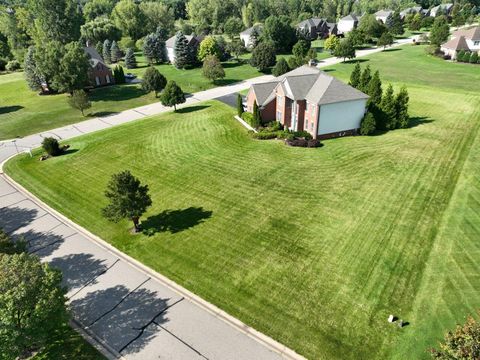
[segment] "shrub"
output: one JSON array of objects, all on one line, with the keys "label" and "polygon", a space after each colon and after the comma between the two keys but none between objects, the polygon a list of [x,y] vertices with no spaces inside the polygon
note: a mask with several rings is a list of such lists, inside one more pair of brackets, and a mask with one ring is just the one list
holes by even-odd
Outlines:
[{"label": "shrub", "polygon": [[252,137],[259,140],[266,140],[273,139],[277,138],[277,132],[265,131],[260,131],[260,132],[252,134]]},{"label": "shrub", "polygon": [[478,53],[477,52],[473,52],[470,58],[470,62],[471,64],[475,64],[478,63],[479,59]]},{"label": "shrub", "polygon": [[463,56],[460,61],[467,63],[470,61],[471,53],[472,52],[467,52],[469,51],[465,52]]},{"label": "shrub", "polygon": [[241,117],[242,119],[250,125],[252,126],[253,122],[254,122],[253,118],[253,114],[248,112],[244,112]]},{"label": "shrub", "polygon": [[270,130],[271,131],[276,131],[283,130],[283,126],[280,122],[276,121],[272,121],[266,125],[266,128]]},{"label": "shrub", "polygon": [[5,71],[7,62],[6,60],[0,58],[0,71]]},{"label": "shrub", "polygon": [[15,71],[19,70],[21,66],[19,62],[16,60],[11,60],[6,64],[5,69],[8,71]]},{"label": "shrub", "polygon": [[43,140],[42,144],[42,148],[46,151],[48,155],[53,156],[57,156],[61,154],[62,150],[59,145],[58,140],[52,137],[48,137]]},{"label": "shrub", "polygon": [[306,138],[304,139],[308,140],[312,139],[312,135],[309,132],[305,131],[300,131],[298,132],[294,132],[294,137],[299,138]]},{"label": "shrub", "polygon": [[443,57],[444,53],[441,51],[439,47],[434,45],[430,45],[424,50],[428,53],[427,54],[439,57]]},{"label": "shrub", "polygon": [[465,54],[465,51],[464,50],[460,50],[457,54],[456,60],[459,62],[462,62]]},{"label": "shrub", "polygon": [[294,138],[296,139],[287,139],[285,142],[287,145],[295,147],[304,147],[313,148],[320,147],[321,145],[320,141],[316,139],[315,139],[314,139]]}]

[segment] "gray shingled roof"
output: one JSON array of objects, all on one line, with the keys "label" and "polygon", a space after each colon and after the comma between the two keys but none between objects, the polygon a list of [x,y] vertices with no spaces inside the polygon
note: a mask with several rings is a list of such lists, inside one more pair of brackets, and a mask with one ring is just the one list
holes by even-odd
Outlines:
[{"label": "gray shingled roof", "polygon": [[472,41],[476,41],[480,40],[480,26],[476,26],[468,29],[463,29],[455,31],[452,35],[452,37],[458,37],[463,36],[467,39]]},{"label": "gray shingled roof", "polygon": [[[189,35],[185,35],[185,39],[186,38],[189,46],[193,39],[199,43],[204,39],[200,36]],[[176,35],[175,35],[171,37],[165,42],[166,47],[169,48],[174,48],[175,44]]]},{"label": "gray shingled roof", "polygon": [[98,63],[100,63],[107,67],[108,67],[101,56],[95,48],[90,46],[91,47],[85,47],[84,50],[89,56],[90,58],[90,63],[92,67],[96,67]]},{"label": "gray shingled roof", "polygon": [[263,29],[261,25],[255,25],[249,28],[248,28],[240,33],[240,35],[251,35],[251,32],[252,34],[254,28],[256,28],[258,33],[261,34],[263,30]]},{"label": "gray shingled roof", "polygon": [[252,85],[259,106],[263,106],[269,103],[275,96],[275,88],[281,85],[288,98],[295,100],[304,100],[321,105],[339,102],[361,99],[368,99],[367,95],[316,68],[308,66],[303,66],[276,78],[271,82]]},{"label": "gray shingled roof", "polygon": [[469,50],[469,48],[464,36],[462,35],[463,36],[456,37],[443,44],[442,47],[449,49],[458,51],[459,50]]},{"label": "gray shingled roof", "polygon": [[298,24],[297,25],[298,28],[308,27],[309,28],[316,27],[320,24],[321,24],[326,21],[325,20],[320,18],[310,18],[303,21]]},{"label": "gray shingled roof", "polygon": [[340,20],[349,21],[358,21],[358,17],[355,15],[352,14],[348,15],[340,19]]},{"label": "gray shingled roof", "polygon": [[380,10],[375,13],[375,15],[378,17],[387,17],[391,14],[393,14],[393,11],[389,10]]}]

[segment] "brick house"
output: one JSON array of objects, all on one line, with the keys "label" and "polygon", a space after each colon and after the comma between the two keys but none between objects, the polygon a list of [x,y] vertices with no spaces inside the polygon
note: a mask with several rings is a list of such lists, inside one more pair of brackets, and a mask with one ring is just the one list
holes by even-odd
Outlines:
[{"label": "brick house", "polygon": [[303,21],[297,24],[297,31],[298,31],[306,35],[309,39],[314,40],[318,38],[326,38],[330,35],[337,35],[337,25],[334,23],[328,23],[325,19],[317,18],[311,18]]},{"label": "brick house", "polygon": [[84,48],[85,52],[89,55],[90,59],[91,68],[89,72],[89,76],[90,82],[93,87],[98,87],[103,86],[110,85],[114,84],[114,80],[113,76],[112,71],[109,66],[105,63],[103,59],[94,47],[89,46]]},{"label": "brick house", "polygon": [[356,134],[366,110],[367,95],[314,67],[303,66],[266,83],[252,84],[246,98],[247,111],[252,112],[256,101],[263,122],[278,121],[286,128],[293,131],[308,131],[314,138],[323,139]]}]

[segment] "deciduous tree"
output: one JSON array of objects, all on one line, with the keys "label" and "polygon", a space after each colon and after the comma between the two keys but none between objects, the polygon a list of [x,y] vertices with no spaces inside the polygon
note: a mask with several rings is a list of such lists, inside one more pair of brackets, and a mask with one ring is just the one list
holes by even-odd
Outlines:
[{"label": "deciduous tree", "polygon": [[206,57],[212,55],[219,59],[221,56],[220,50],[216,40],[213,36],[206,36],[202,41],[200,44],[197,56],[200,61],[205,61]]},{"label": "deciduous tree", "polygon": [[271,16],[266,19],[262,36],[268,41],[272,43],[276,52],[283,53],[287,53],[291,51],[293,46],[296,41],[296,35],[295,31],[290,24],[290,20],[285,16]]},{"label": "deciduous tree", "polygon": [[85,117],[84,111],[88,109],[92,106],[87,94],[84,90],[74,90],[71,96],[67,98],[68,103],[71,107],[80,111],[81,111],[83,117],[84,115]]},{"label": "deciduous tree", "polygon": [[82,89],[88,85],[89,78],[88,77],[88,72],[90,68],[89,57],[79,42],[71,42],[65,46],[65,52],[60,62],[60,64],[53,78],[53,86],[60,92],[67,92],[71,94],[75,90]]},{"label": "deciduous tree", "polygon": [[145,18],[144,32],[149,33],[156,32],[156,29],[159,27],[163,29],[168,29],[169,33],[174,27],[174,23],[175,19],[174,15],[174,11],[172,7],[168,6],[168,4],[156,1],[146,1],[140,3],[139,7]]},{"label": "deciduous tree", "polygon": [[54,270],[47,264],[42,262],[35,256],[22,253],[11,255],[0,255],[0,324],[2,324],[2,331],[0,331],[0,344],[2,344],[2,356],[8,359],[14,359],[25,354],[26,350],[37,350],[47,343],[49,337],[66,323],[68,317],[65,304],[65,290],[61,284],[62,275],[59,270]]},{"label": "deciduous tree", "polygon": [[394,40],[392,35],[388,32],[384,32],[380,37],[377,42],[377,46],[381,47],[385,50],[387,46],[391,46],[393,44]]},{"label": "deciduous tree", "polygon": [[142,37],[146,32],[147,30],[144,25],[145,25],[145,15],[140,9],[136,2],[132,0],[120,0],[115,6],[112,12],[112,17],[116,25],[122,32],[124,36],[128,36],[135,40],[135,41]]},{"label": "deciduous tree", "polygon": [[438,47],[448,39],[449,35],[449,26],[447,18],[444,16],[440,16],[435,18],[432,28],[430,32],[430,43]]},{"label": "deciduous tree", "polygon": [[92,21],[97,18],[110,16],[115,5],[118,0],[89,0],[83,8],[83,14],[87,22],[88,21]]},{"label": "deciduous tree", "polygon": [[275,65],[276,59],[275,51],[275,47],[271,43],[267,42],[262,42],[252,51],[252,56],[250,60],[250,64],[258,69],[263,72],[269,68]]},{"label": "deciduous tree", "polygon": [[214,82],[218,79],[223,79],[225,76],[225,72],[220,62],[216,56],[214,55],[208,55],[204,60],[202,70],[202,75],[213,82]]},{"label": "deciduous tree", "polygon": [[342,58],[344,63],[347,58],[352,59],[356,57],[356,53],[354,45],[347,38],[342,40],[341,40],[339,44],[336,47],[333,54],[337,57]]},{"label": "deciduous tree", "polygon": [[225,23],[224,27],[224,31],[232,40],[235,38],[239,37],[240,32],[243,30],[243,25],[244,27],[242,20],[238,17],[230,17]]},{"label": "deciduous tree", "polygon": [[121,36],[121,32],[115,25],[111,20],[105,17],[100,17],[88,22],[81,26],[81,36],[84,41],[89,41],[94,44],[101,43],[108,39],[113,40],[120,40]]},{"label": "deciduous tree", "polygon": [[332,34],[325,40],[324,44],[324,48],[329,51],[333,54],[333,53],[340,42],[340,39],[336,36]]}]

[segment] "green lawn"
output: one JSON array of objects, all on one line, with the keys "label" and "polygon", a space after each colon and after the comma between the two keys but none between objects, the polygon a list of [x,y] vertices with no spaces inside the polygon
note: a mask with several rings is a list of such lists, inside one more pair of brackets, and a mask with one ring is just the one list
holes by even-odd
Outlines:
[{"label": "green lawn", "polygon": [[[66,101],[67,95],[63,94],[57,95],[41,96],[29,90],[25,82],[22,72],[0,75],[0,140],[15,138],[78,122],[85,119],[78,110],[71,109]],[[161,65],[157,67],[168,80],[175,80],[185,92],[192,93],[258,76],[263,75],[248,64],[242,64],[232,61],[223,64],[226,74],[226,78],[214,84],[202,76],[200,68],[188,70],[179,70],[171,65]],[[92,108],[86,112],[91,116],[102,116],[159,101],[151,94],[145,95],[139,85],[123,85],[100,88],[91,92]],[[127,70],[141,76],[147,68],[142,56],[138,56],[140,69]]]},{"label": "green lawn", "polygon": [[[407,85],[411,100],[412,127],[372,137],[352,137],[325,141],[322,149],[289,148],[277,141],[254,141],[232,117],[235,110],[217,102],[211,102],[92,134],[69,141],[75,152],[42,163],[23,154],[7,163],[7,172],[50,205],[122,250],[247,323],[309,358],[342,359],[427,358],[426,348],[435,345],[442,333],[480,306],[478,268],[480,220],[479,183],[480,73],[472,66],[445,62],[425,55],[423,47],[407,46],[399,50],[374,54],[362,63],[380,71],[385,80]],[[153,205],[143,219],[143,227],[158,230],[153,236],[130,236],[128,222],[110,223],[101,217],[100,210],[106,203],[103,192],[111,174],[127,168],[150,186]],[[354,64],[341,64],[330,69],[332,74],[346,80]],[[388,314],[395,314],[410,323],[403,330],[387,322]]]}]

